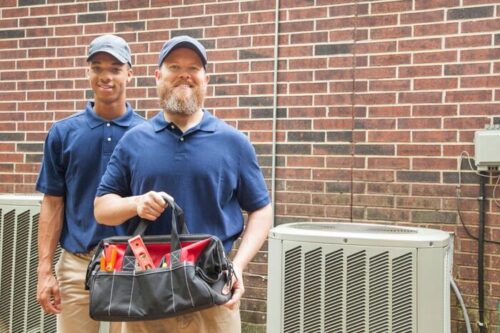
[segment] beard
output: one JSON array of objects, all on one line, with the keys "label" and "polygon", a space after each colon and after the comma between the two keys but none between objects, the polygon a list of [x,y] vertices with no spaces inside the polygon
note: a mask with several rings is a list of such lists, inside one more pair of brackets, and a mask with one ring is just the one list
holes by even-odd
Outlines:
[{"label": "beard", "polygon": [[191,87],[191,94],[186,94],[175,89],[175,87],[164,85],[158,86],[158,95],[161,108],[166,112],[187,115],[192,115],[201,109],[205,94],[205,88],[200,86]]}]

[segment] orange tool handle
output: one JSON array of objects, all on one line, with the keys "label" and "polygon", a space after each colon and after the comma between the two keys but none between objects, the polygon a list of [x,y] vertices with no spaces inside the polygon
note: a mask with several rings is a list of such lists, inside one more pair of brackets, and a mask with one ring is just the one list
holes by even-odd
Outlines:
[{"label": "orange tool handle", "polygon": [[111,259],[107,260],[106,269],[107,272],[113,272],[115,267],[118,252],[115,245],[110,245],[110,248],[109,248],[111,252],[110,254],[110,258]]}]

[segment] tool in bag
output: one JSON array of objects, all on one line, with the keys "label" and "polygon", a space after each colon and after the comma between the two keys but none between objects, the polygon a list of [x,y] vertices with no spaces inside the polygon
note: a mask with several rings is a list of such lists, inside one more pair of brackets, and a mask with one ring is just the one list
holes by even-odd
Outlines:
[{"label": "tool in bag", "polygon": [[[102,321],[137,321],[161,319],[200,310],[225,303],[231,298],[231,293],[223,294],[222,289],[227,285],[232,289],[231,283],[233,274],[232,264],[226,257],[222,243],[216,236],[204,234],[188,234],[185,223],[183,212],[171,196],[163,196],[172,209],[171,235],[143,235],[149,224],[154,222],[141,221],[135,231],[133,237],[121,236],[110,237],[102,240],[88,266],[86,281],[86,288],[90,290],[90,300],[89,309],[91,318]],[[180,228],[181,234],[177,233]]]}]

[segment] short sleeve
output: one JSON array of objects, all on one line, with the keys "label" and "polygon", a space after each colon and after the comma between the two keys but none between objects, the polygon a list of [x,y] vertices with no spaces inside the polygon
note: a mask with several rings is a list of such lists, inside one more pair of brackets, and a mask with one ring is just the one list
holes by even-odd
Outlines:
[{"label": "short sleeve", "polygon": [[36,184],[36,190],[49,195],[64,196],[66,192],[65,177],[66,168],[63,153],[62,141],[55,126],[48,132],[44,146],[44,154],[40,172]]},{"label": "short sleeve", "polygon": [[239,167],[238,185],[237,192],[237,197],[241,207],[247,212],[251,212],[263,207],[270,203],[268,191],[262,172],[258,163],[255,151],[249,140],[245,137],[242,143]]}]

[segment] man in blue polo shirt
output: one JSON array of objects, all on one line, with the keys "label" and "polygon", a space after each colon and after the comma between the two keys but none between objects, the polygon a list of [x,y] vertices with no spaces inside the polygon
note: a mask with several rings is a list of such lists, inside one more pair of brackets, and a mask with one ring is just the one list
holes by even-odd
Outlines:
[{"label": "man in blue polo shirt", "polygon": [[223,241],[226,251],[230,250],[243,230],[244,224],[241,208],[248,212],[248,221],[241,243],[233,260],[237,277],[234,281],[233,298],[224,306],[218,306],[191,314],[162,320],[124,323],[124,331],[131,332],[235,333],[242,331],[238,305],[244,290],[242,272],[261,247],[266,238],[272,222],[272,212],[268,192],[252,146],[246,136],[213,116],[202,108],[208,82],[206,71],[207,59],[205,48],[196,40],[187,36],[178,36],[166,42],[161,50],[157,69],[155,73],[160,104],[163,110],[148,122],[129,131],[118,144],[99,186],[95,203],[95,214],[98,222],[110,225],[118,225],[137,216],[153,221],[146,233],[151,234],[170,234],[170,210],[164,214],[166,205],[159,192],[165,192],[171,195],[184,210],[187,227],[191,233],[206,233],[216,235]]},{"label": "man in blue polo shirt", "polygon": [[[44,149],[44,156],[36,188],[40,192],[44,193],[39,220],[38,241],[39,256],[38,271],[37,300],[46,313],[57,314],[57,333],[99,333],[99,323],[89,318],[88,291],[84,290],[86,270],[94,248],[102,238],[117,235],[128,234],[127,224],[114,227],[100,225],[95,222],[93,211],[93,202],[98,184],[116,145],[126,131],[145,120],[134,112],[126,100],[126,87],[132,77],[130,48],[123,38],[111,35],[103,35],[93,40],[89,46],[87,60],[88,64],[87,73],[94,96],[94,102],[88,102],[85,110],[55,123],[50,130],[47,136]],[[61,256],[55,268],[56,276],[52,275],[54,255],[58,242],[62,248]],[[119,332],[120,324],[111,325],[112,332]]]}]

